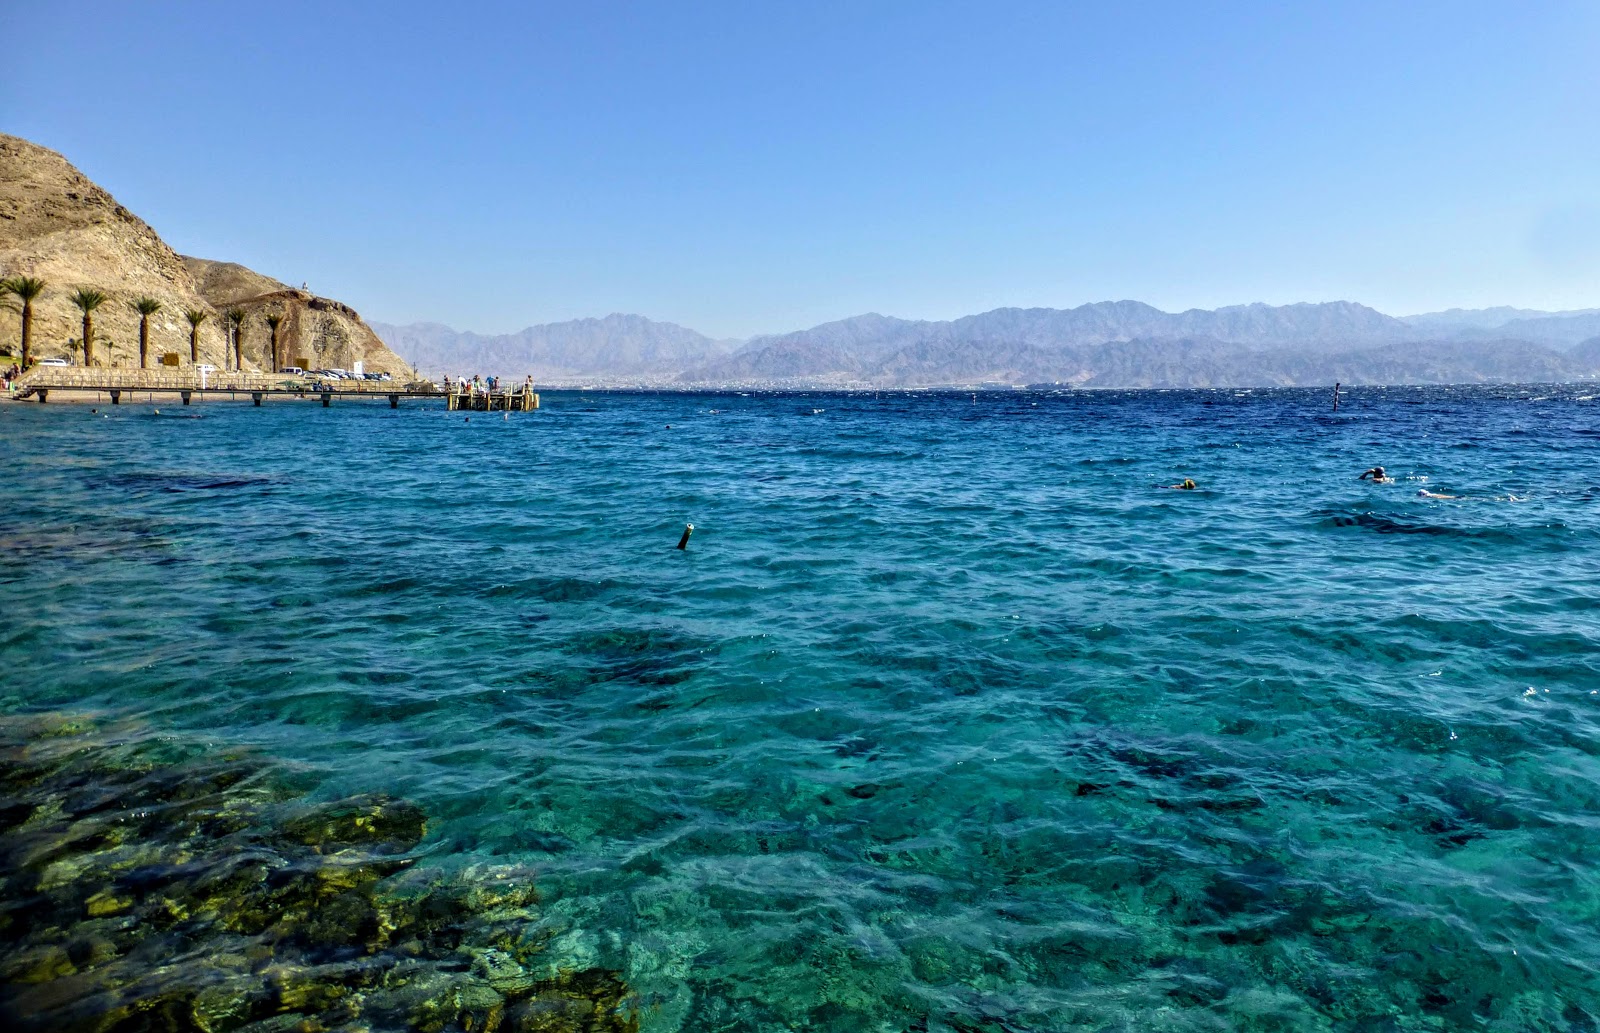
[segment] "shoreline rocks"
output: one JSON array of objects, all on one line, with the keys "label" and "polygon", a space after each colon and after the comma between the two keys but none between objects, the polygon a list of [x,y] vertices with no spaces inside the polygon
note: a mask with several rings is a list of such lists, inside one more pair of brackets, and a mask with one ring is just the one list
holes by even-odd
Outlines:
[{"label": "shoreline rocks", "polygon": [[175,756],[170,742],[73,717],[0,717],[0,1016],[11,1030],[59,1033],[194,1031],[201,1033],[316,1033],[328,1030],[416,1030],[425,1033],[637,1033],[639,1018],[628,988],[615,971],[550,969],[532,872],[513,865],[473,865],[449,872],[417,864],[428,817],[411,802],[376,793],[318,804],[287,787],[268,764],[249,757]]}]

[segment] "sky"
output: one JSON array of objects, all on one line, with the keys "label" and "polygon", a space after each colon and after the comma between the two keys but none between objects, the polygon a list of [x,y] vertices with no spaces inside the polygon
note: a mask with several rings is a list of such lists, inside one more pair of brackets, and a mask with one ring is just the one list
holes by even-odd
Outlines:
[{"label": "sky", "polygon": [[0,128],[59,151],[184,253],[229,260],[349,303],[373,321],[433,321],[488,333],[619,311],[680,323],[721,338],[795,329],[867,311],[938,320],[1002,306],[1061,306],[1133,298],[1170,310],[1251,302],[1357,300],[1393,314],[1506,304],[1545,309],[1600,307],[1600,2],[1152,3],[729,2],[311,3],[59,2],[10,6],[0,81]]}]

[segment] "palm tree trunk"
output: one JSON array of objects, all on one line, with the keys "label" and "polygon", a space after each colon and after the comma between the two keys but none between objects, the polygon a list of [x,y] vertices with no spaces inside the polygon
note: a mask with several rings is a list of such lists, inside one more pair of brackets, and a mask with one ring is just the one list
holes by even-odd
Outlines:
[{"label": "palm tree trunk", "polygon": [[93,354],[93,325],[92,316],[86,311],[83,317],[83,344],[86,368],[92,366]]},{"label": "palm tree trunk", "polygon": [[22,367],[26,372],[31,360],[31,326],[33,313],[31,299],[24,301],[22,313],[21,345],[22,359]]},{"label": "palm tree trunk", "polygon": [[234,330],[234,367],[235,371],[242,371],[242,326],[236,326]]},{"label": "palm tree trunk", "polygon": [[198,324],[191,327],[191,365],[198,365]]},{"label": "palm tree trunk", "polygon": [[140,353],[140,369],[147,369],[148,331],[148,316],[141,316],[140,327],[140,341],[139,345]]},{"label": "palm tree trunk", "polygon": [[273,326],[271,334],[272,372],[277,373],[281,367],[278,343],[278,328]]}]

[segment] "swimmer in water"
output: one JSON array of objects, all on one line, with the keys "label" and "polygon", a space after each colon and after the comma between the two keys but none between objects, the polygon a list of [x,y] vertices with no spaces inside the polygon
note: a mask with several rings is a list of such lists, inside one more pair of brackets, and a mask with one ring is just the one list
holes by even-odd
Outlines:
[{"label": "swimmer in water", "polygon": [[1394,479],[1387,476],[1385,469],[1381,466],[1375,466],[1361,473],[1357,480],[1366,480],[1370,479],[1375,483],[1394,483]]},{"label": "swimmer in water", "polygon": [[1441,493],[1432,492],[1424,488],[1418,490],[1418,496],[1423,498],[1436,499],[1443,499],[1448,500],[1461,498],[1458,496]]},{"label": "swimmer in water", "polygon": [[1170,489],[1187,490],[1194,490],[1198,487],[1192,479],[1185,478],[1182,482],[1175,484],[1160,486],[1159,487]]}]

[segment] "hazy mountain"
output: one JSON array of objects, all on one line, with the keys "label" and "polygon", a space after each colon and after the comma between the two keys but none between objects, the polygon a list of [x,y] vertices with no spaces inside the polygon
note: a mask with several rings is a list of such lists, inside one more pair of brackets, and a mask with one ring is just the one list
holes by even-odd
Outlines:
[{"label": "hazy mountain", "polygon": [[374,328],[394,350],[425,372],[455,376],[488,373],[521,376],[530,374],[539,379],[600,375],[631,377],[672,374],[732,351],[733,342],[717,341],[676,324],[653,321],[637,315],[612,314],[602,319],[592,318],[533,326],[513,334],[487,335],[457,331],[435,322],[404,325],[374,324]]},{"label": "hazy mountain", "polygon": [[1353,302],[1275,306],[1256,304],[1170,314],[1138,301],[1090,303],[1070,310],[1004,308],[951,321],[909,321],[873,314],[827,323],[809,330],[752,340],[734,356],[686,370],[684,382],[729,383],[755,380],[812,378],[837,383],[853,380],[887,384],[1007,382],[1059,364],[1056,360],[1074,349],[1120,341],[1202,339],[1238,350],[1293,346],[1313,350],[1399,341],[1416,332],[1398,320]]},{"label": "hazy mountain", "polygon": [[1547,311],[1517,308],[1509,306],[1498,306],[1489,308],[1473,309],[1453,308],[1446,310],[1398,317],[1414,329],[1427,332],[1431,335],[1448,336],[1461,329],[1494,329],[1514,320],[1543,317],[1555,314]]},{"label": "hazy mountain", "polygon": [[[1600,340],[1600,313],[1522,318],[1523,310],[1493,310],[1501,315],[1518,314],[1505,327],[1538,330],[1543,338],[1503,330],[1495,335],[1457,321],[1430,333],[1356,303],[1344,302],[1271,306],[1259,304],[1171,313],[1134,301],[1092,303],[1072,309],[1001,309],[948,321],[907,320],[871,313],[784,334],[758,336],[736,347],[676,325],[619,315],[529,328],[518,334],[487,337],[430,324],[377,327],[397,351],[426,370],[455,374],[483,372],[533,376],[546,384],[866,388],[994,386],[1049,382],[1097,387],[1170,387],[1558,381],[1600,376],[1600,343],[1573,344],[1585,338]],[[1591,333],[1577,336],[1587,319],[1597,321]]]},{"label": "hazy mountain", "polygon": [[1568,359],[1578,365],[1585,365],[1600,368],[1600,335],[1584,341],[1575,346],[1568,354]]},{"label": "hazy mountain", "polygon": [[1552,314],[1547,316],[1511,320],[1495,329],[1465,328],[1453,335],[1462,340],[1496,337],[1511,337],[1548,344],[1559,348],[1572,346],[1600,334],[1600,311]]},{"label": "hazy mountain", "polygon": [[1477,309],[1454,308],[1442,311],[1417,314],[1399,317],[1406,324],[1433,337],[1450,337],[1461,331],[1480,331],[1497,330],[1517,321],[1589,315],[1600,313],[1600,309],[1569,310],[1556,312],[1501,306]]},{"label": "hazy mountain", "polygon": [[1014,341],[970,348],[949,340],[927,339],[902,347],[869,361],[833,361],[823,373],[794,374],[793,352],[785,352],[786,364],[762,363],[755,355],[741,356],[743,377],[721,381],[722,371],[686,373],[684,384],[730,382],[856,387],[924,387],[1048,383],[1088,387],[1240,387],[1345,384],[1390,384],[1566,381],[1600,375],[1600,338],[1585,354],[1558,352],[1546,346],[1524,341],[1462,342],[1392,342],[1346,349],[1262,348],[1205,338],[1139,339],[1052,349]]}]

